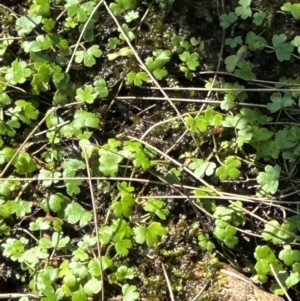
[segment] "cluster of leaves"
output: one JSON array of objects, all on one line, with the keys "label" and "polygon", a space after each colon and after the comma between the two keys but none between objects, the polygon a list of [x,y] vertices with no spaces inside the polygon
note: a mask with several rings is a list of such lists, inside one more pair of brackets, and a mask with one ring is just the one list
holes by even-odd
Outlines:
[{"label": "cluster of leaves", "polygon": [[257,261],[255,267],[256,273],[257,271],[256,279],[264,283],[268,280],[268,277],[274,273],[278,276],[279,280],[283,287],[282,287],[277,283],[273,283],[271,287],[272,291],[279,295],[283,295],[285,290],[287,290],[300,282],[300,274],[299,267],[300,259],[298,250],[293,249],[290,243],[294,241],[298,237],[296,233],[300,230],[299,226],[298,215],[293,215],[284,220],[282,224],[275,220],[272,220],[265,224],[262,236],[265,241],[270,241],[275,245],[283,244],[283,247],[276,257],[276,251],[271,249],[268,245],[263,245],[257,246],[254,254]]},{"label": "cluster of leaves", "polygon": [[[245,219],[242,203],[240,201],[236,201],[227,207],[221,205],[217,206],[214,204],[209,204],[210,210],[212,212],[215,219],[215,226],[213,234],[218,240],[228,248],[233,249],[237,245],[239,241],[236,235],[237,231],[236,228],[244,225]],[[215,244],[211,242],[209,235],[201,232],[198,236],[199,245],[202,250],[207,250],[209,251],[215,248]],[[196,191],[196,195],[200,195]]]},{"label": "cluster of leaves", "polygon": [[[62,299],[83,300],[98,294],[102,288],[102,273],[108,273],[108,282],[117,285],[124,301],[135,300],[140,296],[137,287],[130,282],[135,276],[134,269],[124,265],[120,259],[125,257],[136,248],[156,248],[162,236],[167,233],[167,228],[158,220],[166,220],[169,214],[164,202],[158,199],[152,199],[145,203],[142,210],[151,217],[150,221],[137,221],[132,218],[137,209],[134,193],[134,187],[125,182],[117,183],[115,195],[112,193],[110,222],[99,227],[99,238],[88,233],[74,241],[68,233],[80,231],[92,222],[92,209],[82,201],[81,195],[85,189],[81,176],[84,176],[87,168],[85,159],[90,159],[94,175],[115,176],[129,167],[120,167],[120,163],[131,162],[131,169],[147,171],[156,154],[142,147],[140,143],[110,139],[100,147],[94,140],[94,133],[101,128],[101,116],[87,106],[107,97],[110,92],[105,78],[98,78],[86,84],[75,84],[69,73],[64,70],[70,60],[73,50],[68,43],[75,44],[73,39],[65,39],[58,29],[57,10],[51,8],[48,1],[34,0],[31,4],[27,15],[21,16],[15,21],[15,29],[18,37],[25,37],[20,45],[25,57],[15,59],[1,66],[0,101],[1,112],[0,125],[0,165],[11,164],[12,168],[11,178],[0,182],[0,248],[3,257],[19,264],[20,268],[15,277],[25,282],[31,274],[28,290],[45,300],[57,301]],[[104,54],[95,41],[95,26],[99,16],[95,9],[98,1],[89,1],[82,4],[80,0],[61,2],[65,14],[60,25],[72,36],[79,36],[78,32],[83,32],[82,42],[74,53],[75,67],[93,68]],[[170,51],[157,51],[146,60],[146,64],[156,77],[161,79],[167,75],[164,65],[170,61]],[[131,11],[137,6],[135,1],[119,0],[109,5],[115,15],[123,15],[128,24],[139,16],[138,12]],[[24,141],[42,118],[45,116],[45,133],[40,139],[38,134],[29,145],[17,153],[18,145],[16,141]],[[29,235],[27,239],[19,233],[15,234],[11,226],[30,216],[33,218],[24,229]],[[1,56],[11,52],[10,46],[14,37],[7,33],[4,40],[0,41]],[[146,72],[128,74],[128,81],[138,85],[148,79]],[[118,38],[110,38],[109,48],[114,49],[123,43],[124,38],[121,33]],[[40,183],[37,188],[33,182],[28,181],[25,185],[14,177],[36,177]],[[44,144],[37,156],[27,149],[40,143]],[[95,254],[97,239],[101,243],[103,255],[100,260]],[[9,87],[14,87],[22,92],[16,98],[10,94]],[[116,56],[130,56],[131,52],[122,47]],[[121,27],[132,40],[134,35],[125,23]],[[77,100],[77,109],[65,110],[64,105],[71,104]],[[27,84],[30,89],[28,96],[19,85]],[[52,104],[43,93],[51,91],[53,95]],[[40,99],[45,99],[45,105],[41,106]],[[28,40],[26,36],[33,34],[38,33]],[[98,156],[98,160],[93,161],[93,157]]]},{"label": "cluster of leaves", "polygon": [[[98,77],[77,83],[67,70],[94,70],[103,63],[126,61],[125,75],[126,85],[142,86],[149,82],[149,75],[143,67],[132,63],[132,49],[127,45],[125,36],[134,44],[138,42],[136,29],[142,8],[133,0],[114,0],[108,7],[121,22],[121,28],[111,28],[112,33],[106,40],[104,31],[99,34],[99,0],[83,2],[79,0],[56,1],[64,10],[61,15],[45,0],[33,0],[26,15],[17,17],[15,21],[5,18],[6,25],[14,24],[12,31],[4,33],[0,45],[0,56],[9,60],[0,66],[0,164],[10,166],[10,179],[0,182],[0,239],[2,256],[19,264],[18,278],[25,280],[31,274],[29,289],[44,301],[67,299],[84,300],[98,294],[102,290],[103,273],[106,273],[105,281],[116,286],[125,301],[139,299],[139,293],[135,281],[136,271],[128,263],[127,257],[142,249],[156,248],[168,229],[164,224],[171,212],[163,200],[153,198],[141,204],[136,199],[136,189],[131,182],[118,181],[112,186],[105,180],[97,186],[107,199],[108,214],[99,227],[99,237],[82,230],[91,226],[93,217],[90,205],[85,203],[86,187],[82,179],[89,168],[92,176],[115,177],[120,175],[134,177],[153,169],[170,183],[177,185],[181,170],[160,168],[156,152],[140,143],[112,138],[104,141],[100,136],[105,121],[98,104],[108,97],[116,83],[109,84],[110,75]],[[260,197],[277,194],[282,175],[282,160],[294,164],[300,157],[300,126],[296,122],[283,125],[275,129],[269,126],[274,114],[278,116],[300,106],[299,91],[272,92],[264,110],[240,106],[251,97],[239,81],[222,83],[219,79],[206,82],[206,88],[225,88],[219,108],[209,107],[199,113],[194,111],[184,115],[185,124],[199,145],[213,145],[214,150],[201,156],[187,154],[181,155],[191,160],[187,166],[200,181],[205,177],[214,184],[237,183],[248,178],[242,167],[255,167],[256,194]],[[239,79],[250,82],[258,77],[252,58],[262,53],[274,56],[280,64],[298,58],[293,51],[300,53],[300,35],[290,40],[285,33],[274,35],[268,40],[262,36],[269,17],[267,10],[253,9],[251,0],[240,0],[232,12],[221,14],[219,23],[223,29],[232,28],[232,35],[224,40],[232,54],[224,58],[225,69]],[[300,282],[300,254],[291,245],[299,232],[298,215],[285,218],[280,224],[276,219],[266,223],[262,232],[262,239],[270,244],[285,246],[277,253],[268,245],[259,245],[254,252],[256,278],[265,283],[274,270],[287,290]],[[158,81],[169,80],[172,64],[191,81],[207,53],[204,41],[191,37],[164,32],[164,45],[151,50],[151,55],[143,58],[144,64]],[[244,206],[239,200],[227,206],[216,204],[214,192],[199,189],[194,191],[198,204],[214,218],[212,234],[197,232],[199,247],[208,252],[215,248],[211,236],[225,248],[234,249],[239,243],[237,229],[244,226],[246,220]],[[296,19],[300,19],[300,5],[287,2],[280,9]],[[300,83],[299,78],[281,77],[276,88],[296,88]],[[244,35],[234,36],[235,23],[250,21],[251,27]],[[21,56],[12,59],[14,32],[20,40]],[[153,3],[161,9],[171,8],[174,0],[157,0]],[[27,237],[22,237],[18,232],[28,219]],[[39,127],[45,115],[45,132],[32,135]],[[101,242],[102,254],[101,259],[96,256],[97,240]],[[77,241],[69,233],[78,230],[84,233]],[[29,136],[33,139],[17,151],[20,142]],[[283,289],[274,283],[272,287],[275,293],[283,295]],[[18,177],[32,178],[24,184]],[[172,253],[179,255],[183,252],[181,247]],[[32,176],[39,180],[39,187],[34,184]],[[72,40],[82,33],[82,41]],[[15,96],[10,87],[20,92]],[[265,166],[257,164],[262,159]],[[249,155],[248,145],[253,152]],[[28,86],[30,93],[24,90]]]}]

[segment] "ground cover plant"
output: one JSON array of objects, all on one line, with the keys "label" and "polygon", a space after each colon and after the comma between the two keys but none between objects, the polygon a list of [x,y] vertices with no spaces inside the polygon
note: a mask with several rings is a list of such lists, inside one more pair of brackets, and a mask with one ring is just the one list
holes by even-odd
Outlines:
[{"label": "ground cover plant", "polygon": [[166,0],[145,1],[131,0],[100,1],[62,0],[32,0],[28,1],[2,1],[0,5],[1,26],[0,43],[0,276],[1,298],[17,298],[23,301],[39,298],[44,301],[97,299],[108,300],[224,300],[226,293],[218,275],[224,261],[275,295],[291,300],[299,299],[300,265],[299,234],[299,173],[297,168],[300,158],[299,84],[300,38],[299,30],[300,6],[296,1],[241,0],[228,3],[222,1]]}]

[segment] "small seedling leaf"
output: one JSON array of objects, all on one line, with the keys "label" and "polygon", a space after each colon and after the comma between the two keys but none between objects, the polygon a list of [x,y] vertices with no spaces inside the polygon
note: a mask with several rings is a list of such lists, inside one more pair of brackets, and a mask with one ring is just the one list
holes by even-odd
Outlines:
[{"label": "small seedling leaf", "polygon": [[274,167],[269,165],[268,164],[265,168],[265,172],[260,172],[257,178],[258,183],[261,185],[261,188],[264,193],[268,193],[275,194],[277,191],[279,183],[280,172],[281,170],[280,166],[276,165]]},{"label": "small seedling leaf", "polygon": [[166,220],[166,218],[169,214],[170,213],[168,209],[163,207],[165,207],[164,201],[153,199],[149,199],[144,206],[144,210],[146,211],[155,213],[160,219],[165,220]]},{"label": "small seedling leaf", "polygon": [[133,285],[126,284],[122,286],[123,300],[124,301],[133,301],[138,299],[139,298],[139,294],[137,290],[137,287]]},{"label": "small seedling leaf", "polygon": [[223,14],[220,16],[221,20],[221,23],[220,24],[223,28],[224,29],[228,28],[231,24],[235,22],[238,18],[233,12],[228,13],[230,14]]},{"label": "small seedling leaf", "polygon": [[293,52],[294,46],[290,43],[285,43],[287,37],[285,34],[282,34],[278,35],[274,35],[272,39],[272,43],[275,50],[276,55],[278,60],[281,62],[282,62],[285,60],[290,60],[291,53]]},{"label": "small seedling leaf", "polygon": [[235,13],[236,15],[241,17],[243,20],[247,19],[247,18],[252,16],[252,11],[250,7],[251,1],[252,0],[240,0],[238,3],[241,5],[235,8]]},{"label": "small seedling leaf", "polygon": [[298,250],[292,250],[290,245],[285,245],[283,249],[284,250],[281,250],[278,257],[279,257],[279,259],[283,261],[286,266],[291,266],[295,263],[293,262],[300,262],[300,251]]},{"label": "small seedling leaf", "polygon": [[260,10],[259,12],[254,13],[253,18],[253,23],[258,26],[260,26],[263,22],[266,16],[266,13]]},{"label": "small seedling leaf", "polygon": [[292,16],[296,19],[299,20],[300,18],[300,4],[298,3],[292,4],[289,2],[285,3],[281,8],[281,10],[289,12],[291,12]]},{"label": "small seedling leaf", "polygon": [[216,167],[216,164],[213,162],[207,162],[202,159],[194,159],[196,158],[192,159],[192,163],[189,164],[189,168],[193,170],[194,170],[195,175],[199,178],[201,178],[205,175],[210,176],[213,174]]},{"label": "small seedling leaf", "polygon": [[240,175],[240,171],[237,169],[241,166],[241,162],[233,156],[230,156],[226,158],[224,165],[218,168],[217,167],[216,174],[220,179],[221,180],[225,180],[229,178],[234,179],[238,179]]},{"label": "small seedling leaf", "polygon": [[287,92],[282,96],[283,95],[279,92],[276,92],[271,95],[271,97],[272,103],[268,103],[267,106],[267,107],[270,111],[272,113],[279,111],[280,109],[288,107],[293,105],[294,103],[291,93]]}]

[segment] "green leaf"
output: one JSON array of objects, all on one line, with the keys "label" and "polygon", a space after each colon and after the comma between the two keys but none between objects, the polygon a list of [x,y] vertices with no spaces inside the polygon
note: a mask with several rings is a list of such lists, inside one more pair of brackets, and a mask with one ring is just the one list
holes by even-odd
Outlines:
[{"label": "green leaf", "polygon": [[[135,39],[135,36],[133,32],[128,26],[127,24],[122,24],[122,26],[121,26],[124,32],[129,40],[132,41]],[[118,30],[120,33],[119,37],[121,41],[122,40],[126,40],[125,39],[123,35],[123,34],[119,28]]]},{"label": "green leaf", "polygon": [[216,222],[216,227],[213,233],[219,240],[223,241],[228,248],[233,249],[238,243],[238,239],[235,235],[236,233],[236,229],[232,226],[227,223],[227,222],[217,219]]},{"label": "green leaf", "polygon": [[50,6],[48,1],[46,0],[35,0],[32,2],[34,2],[30,7],[28,12],[29,12],[30,16],[31,15],[35,14],[44,17],[46,17],[50,15]]},{"label": "green leaf", "polygon": [[227,57],[226,57],[224,61],[224,62],[226,66],[226,71],[229,72],[233,72],[235,70],[236,66],[240,59],[239,56],[235,55],[231,55]]},{"label": "green leaf", "polygon": [[106,153],[108,154],[102,155],[100,156],[99,163],[100,163],[99,170],[106,176],[115,176],[118,172],[119,168],[118,164],[122,161],[123,157],[118,154],[111,152]]},{"label": "green leaf", "polygon": [[27,124],[31,124],[31,120],[35,120],[38,118],[39,114],[39,112],[36,107],[37,107],[37,104],[33,102],[22,100],[18,100],[15,102],[16,106],[16,107],[14,111],[14,115],[19,117],[21,121],[22,121]]},{"label": "green leaf", "polygon": [[[7,33],[3,33],[3,39],[4,40],[0,41],[0,54],[2,57],[5,53],[10,44],[14,41],[9,39],[10,35]],[[0,90],[2,90],[1,87]]]},{"label": "green leaf", "polygon": [[0,150],[0,164],[4,164],[4,163],[9,161],[13,156],[15,152],[16,151],[11,148],[7,147],[6,147]]},{"label": "green leaf", "polygon": [[268,103],[267,106],[268,110],[272,113],[279,111],[280,109],[288,107],[293,105],[294,103],[291,93],[287,92],[286,91],[282,97],[282,94],[280,92],[276,92],[271,95],[271,97],[272,103]]},{"label": "green leaf", "polygon": [[105,270],[109,268],[113,265],[113,261],[107,256],[102,256],[102,266],[103,270]]},{"label": "green leaf", "polygon": [[207,120],[210,126],[221,126],[223,121],[223,116],[219,113],[217,113],[211,109],[207,109],[205,112],[205,117]]},{"label": "green leaf", "polygon": [[89,256],[83,249],[79,248],[77,249],[72,252],[72,256],[73,260],[78,261],[86,261],[89,257]]},{"label": "green leaf", "polygon": [[85,163],[80,160],[76,159],[66,159],[61,165],[65,171],[66,170],[72,171],[72,174],[75,175],[77,170],[81,170],[86,168]]},{"label": "green leaf", "polygon": [[64,284],[69,287],[75,287],[77,283],[77,279],[76,279],[75,275],[71,274],[68,274],[64,276],[63,281]]},{"label": "green leaf", "polygon": [[[81,205],[76,202],[72,202],[72,203],[68,205],[65,209],[65,214],[67,219],[70,223],[74,223],[74,224],[80,221],[80,225],[83,226],[87,224],[92,218],[92,214],[86,211]],[[88,214],[88,218],[87,219],[86,214]]]},{"label": "green leaf", "polygon": [[21,174],[19,175],[25,175],[34,172],[37,168],[37,167],[34,160],[32,159],[28,153],[21,153],[14,161],[14,165],[16,168],[17,173]]},{"label": "green leaf", "polygon": [[[284,295],[288,289],[300,282],[300,276],[298,272],[296,273],[290,273],[290,275],[285,271],[281,271],[277,273],[276,274],[281,284],[281,286],[277,283],[272,283],[271,287],[271,291],[275,293],[277,295]],[[283,289],[282,287],[283,285]]]},{"label": "green leaf", "polygon": [[266,16],[266,13],[260,10],[258,12],[254,13],[253,18],[253,23],[258,26],[260,26],[263,22]]},{"label": "green leaf", "polygon": [[129,23],[134,20],[138,18],[139,16],[139,12],[135,11],[129,11],[124,17],[126,21],[126,23]]},{"label": "green leaf", "polygon": [[241,17],[243,20],[247,19],[247,18],[252,16],[252,11],[250,7],[251,1],[252,0],[241,0],[238,2],[241,6],[236,7],[235,9],[235,13],[236,15]]},{"label": "green leaf", "polygon": [[31,69],[27,68],[27,65],[25,61],[22,61],[16,60],[12,62],[11,67],[12,68],[9,68],[5,76],[6,80],[12,85],[15,85],[19,83],[24,83],[29,76],[31,76],[32,72]]},{"label": "green leaf", "polygon": [[81,51],[77,51],[75,54],[75,62],[77,63],[81,63],[83,60],[84,66],[89,67],[91,67],[96,64],[96,62],[95,58],[98,58],[102,56],[102,51],[100,50],[98,45],[93,45],[87,50]]},{"label": "green leaf", "polygon": [[230,14],[222,14],[220,17],[221,21],[220,24],[223,28],[224,29],[228,28],[231,24],[235,22],[238,18],[233,12],[228,13]]},{"label": "green leaf", "polygon": [[156,78],[160,80],[168,74],[168,72],[164,69],[163,68],[171,59],[171,52],[168,50],[162,51],[164,50],[156,50],[158,51],[154,51],[155,58],[151,57],[149,57],[147,58],[145,63],[149,70],[153,72],[153,74]]},{"label": "green leaf", "polygon": [[70,241],[70,238],[67,236],[63,237],[61,233],[54,232],[52,236],[51,247],[53,248],[64,249]]},{"label": "green leaf", "polygon": [[242,36],[237,36],[233,38],[226,38],[225,41],[225,45],[229,45],[231,48],[235,48],[238,45],[242,45],[243,41],[241,37]]},{"label": "green leaf", "polygon": [[47,32],[50,32],[55,26],[55,21],[51,18],[43,18],[42,21],[43,25],[43,29]]},{"label": "green leaf", "polygon": [[284,241],[288,240],[290,235],[287,233],[285,232],[291,230],[289,229],[284,229],[287,228],[282,226],[275,220],[270,220],[272,221],[268,221],[265,225],[265,227],[262,233],[262,237],[267,241],[272,241],[273,244],[280,244]]},{"label": "green leaf", "polygon": [[137,287],[133,285],[126,284],[122,286],[123,300],[124,301],[133,301],[139,298],[139,293],[137,291]]},{"label": "green leaf", "polygon": [[226,110],[227,111],[231,109],[236,106],[236,101],[235,103],[236,97],[237,96],[227,93],[226,93],[224,97],[224,100],[222,101],[220,106],[222,110]]},{"label": "green leaf", "polygon": [[17,217],[22,217],[26,215],[26,213],[31,213],[31,209],[32,205],[30,202],[19,200],[15,200],[17,201],[7,201],[5,205],[8,209],[8,210],[11,214],[15,213]]},{"label": "green leaf", "polygon": [[256,77],[255,73],[252,72],[252,65],[249,61],[241,60],[237,65],[238,69],[235,70],[234,74],[238,77],[242,78],[245,80],[251,80],[256,79]]},{"label": "green leaf", "polygon": [[290,149],[298,145],[300,140],[300,127],[296,126],[291,126],[293,127],[286,127],[283,129],[276,132],[275,136],[275,140],[276,148],[279,150],[283,150]]},{"label": "green leaf", "polygon": [[148,76],[146,72],[140,72],[136,73],[131,71],[127,75],[127,79],[129,83],[134,83],[135,86],[140,86],[145,82],[148,80]]},{"label": "green leaf", "polygon": [[265,168],[265,172],[260,172],[258,176],[257,177],[257,181],[261,186],[261,188],[264,194],[270,193],[274,195],[277,191],[279,183],[280,172],[281,170],[280,166],[276,165],[274,167],[269,165],[268,164]]},{"label": "green leaf", "polygon": [[29,16],[22,16],[16,20],[16,27],[18,31],[18,35],[20,36],[24,36],[30,33],[34,28],[40,24],[42,20],[42,16],[38,16],[38,15],[33,14]]},{"label": "green leaf", "polygon": [[49,255],[46,249],[39,247],[41,246],[35,246],[37,247],[30,248],[26,248],[26,250],[18,261],[21,262],[26,262],[26,264],[30,264],[32,266],[37,266],[40,262],[40,261],[44,260],[49,257]]},{"label": "green leaf", "polygon": [[63,204],[65,203],[69,203],[71,201],[66,196],[61,193],[55,193],[50,196],[49,199],[44,199],[41,204],[42,209],[46,212],[49,212],[49,209],[53,211],[54,212],[59,212],[61,209]]},{"label": "green leaf", "polygon": [[198,244],[200,248],[204,251],[210,251],[214,249],[215,249],[215,247],[214,243],[211,242],[209,238],[209,235],[205,233],[206,234],[199,234],[198,237],[198,242],[199,242]]},{"label": "green leaf", "polygon": [[282,12],[283,11],[291,12],[292,16],[296,19],[299,20],[300,18],[300,4],[298,3],[292,4],[289,2],[285,3],[281,8]]},{"label": "green leaf", "polygon": [[87,103],[92,104],[94,101],[97,95],[93,93],[93,87],[91,85],[87,85],[84,89],[80,88],[76,90],[76,95],[75,99],[78,101],[86,102]]},{"label": "green leaf", "polygon": [[255,125],[257,123],[261,125],[263,125],[271,121],[272,119],[273,118],[266,115],[263,115],[261,111],[260,110],[256,108],[252,109],[248,108],[243,108],[240,112],[249,122],[251,125]]},{"label": "green leaf", "polygon": [[[3,108],[8,105],[10,105],[12,101],[8,94],[3,92],[3,90],[0,95],[0,107]],[[1,92],[1,88],[0,90]]]},{"label": "green leaf", "polygon": [[256,266],[255,264],[255,269],[257,272],[259,274],[263,276],[268,274],[270,271],[270,264],[274,264],[276,261],[276,257],[274,253],[270,248],[269,246],[265,245],[261,246],[257,246],[255,250],[254,255],[257,261]]},{"label": "green leaf", "polygon": [[118,44],[120,40],[119,39],[115,37],[112,37],[108,39],[108,47],[111,49],[115,49]]},{"label": "green leaf", "polygon": [[72,125],[76,128],[89,127],[97,129],[99,128],[100,119],[93,113],[84,111],[82,110],[77,110],[74,115],[74,119],[72,123]]},{"label": "green leaf", "polygon": [[240,171],[237,169],[241,166],[241,162],[233,156],[230,156],[226,158],[226,159],[223,166],[222,166],[218,168],[217,167],[216,174],[222,181],[227,179],[230,178],[235,180],[239,178],[240,174]]},{"label": "green leaf", "polygon": [[135,159],[134,159],[133,163],[135,167],[142,167],[143,170],[146,170],[150,168],[151,167],[151,163],[149,159],[147,157],[143,151],[139,150],[133,154]]},{"label": "green leaf", "polygon": [[206,117],[202,115],[199,116],[195,118],[189,116],[185,118],[186,125],[190,128],[192,132],[196,132],[198,129],[200,132],[204,132],[207,131],[208,123],[208,121]]},{"label": "green leaf", "polygon": [[153,199],[151,199],[147,201],[144,206],[144,210],[150,212],[155,213],[160,219],[165,220],[166,220],[166,218],[169,214],[170,213],[168,209],[163,207],[165,207],[164,201]]},{"label": "green leaf", "polygon": [[233,225],[237,227],[243,224],[244,223],[242,207],[242,203],[240,202],[234,202],[236,203],[232,203],[229,207],[226,207],[221,205],[217,206],[213,215],[216,219],[224,221]]},{"label": "green leaf", "polygon": [[87,281],[84,286],[84,290],[87,296],[93,297],[92,296],[97,294],[101,291],[101,287],[102,285],[101,281],[94,278],[92,278]]},{"label": "green leaf", "polygon": [[92,258],[88,264],[88,269],[89,273],[93,276],[91,277],[99,277],[101,274],[101,269],[100,260],[97,258],[93,258],[93,260]]},{"label": "green leaf", "polygon": [[97,96],[104,98],[108,96],[108,90],[106,82],[104,79],[99,79],[95,81],[94,80],[93,86],[94,84],[94,90]]},{"label": "green leaf", "polygon": [[262,37],[258,35],[257,35],[253,32],[251,31],[247,33],[245,41],[249,49],[250,50],[252,51],[261,50],[268,44],[266,40]]},{"label": "green leaf", "polygon": [[300,53],[300,36],[298,36],[294,37],[294,38],[291,42],[292,45],[298,48],[297,49],[298,53]]},{"label": "green leaf", "polygon": [[115,16],[117,16],[121,14],[126,10],[133,9],[136,7],[136,0],[116,0],[116,3],[111,3],[109,6],[109,7],[113,12]]},{"label": "green leaf", "polygon": [[50,229],[50,222],[41,217],[39,217],[34,221],[30,223],[29,228],[32,231],[46,230]]},{"label": "green leaf", "polygon": [[272,43],[275,50],[276,56],[279,61],[282,62],[285,60],[290,60],[291,53],[293,52],[294,46],[290,43],[285,43],[287,37],[285,34],[281,34],[279,35],[274,35],[272,39]]},{"label": "green leaf", "polygon": [[53,184],[51,183],[57,183],[60,181],[58,180],[51,180],[51,178],[60,178],[61,177],[61,173],[59,172],[52,172],[48,170],[42,168],[39,173],[38,178],[40,180],[44,179],[45,178],[50,178],[49,180],[43,180],[43,182],[42,182],[45,187],[49,187]]},{"label": "green leaf", "polygon": [[283,250],[280,251],[278,258],[283,261],[286,266],[291,266],[295,263],[293,262],[300,262],[300,251],[298,250],[292,250],[290,245],[285,245],[283,249]]},{"label": "green leaf", "polygon": [[148,227],[142,226],[141,226],[134,228],[135,238],[136,242],[140,244],[146,243],[148,247],[154,247],[159,241],[159,236],[164,236],[167,232],[166,228],[162,227],[160,223],[156,222],[151,222],[151,223]]},{"label": "green leaf", "polygon": [[31,85],[36,93],[39,94],[42,90],[42,92],[46,92],[48,89],[48,85],[51,75],[50,76],[50,71],[47,65],[43,64],[44,65],[39,66],[37,70],[37,72],[33,77],[32,82],[31,80]]},{"label": "green leaf", "polygon": [[92,236],[91,236],[88,234],[87,234],[83,236],[82,240],[78,242],[78,246],[84,249],[89,249],[87,248],[92,247],[96,245],[96,238]]},{"label": "green leaf", "polygon": [[86,294],[84,290],[81,285],[80,286],[79,290],[77,290],[73,293],[72,297],[72,301],[87,301],[88,299]]},{"label": "green leaf", "polygon": [[205,175],[210,176],[213,174],[216,167],[216,164],[213,162],[207,162],[202,159],[194,159],[196,158],[192,159],[192,163],[189,164],[189,168],[193,170],[194,170],[194,174],[199,178],[201,178]]},{"label": "green leaf", "polygon": [[126,266],[120,266],[115,273],[115,274],[117,281],[122,281],[126,279],[133,279],[134,277],[134,269],[130,268],[129,268]]},{"label": "green leaf", "polygon": [[123,255],[127,255],[129,253],[129,249],[132,247],[132,243],[130,239],[114,239],[116,240],[115,244],[115,248],[117,253],[118,254],[122,256]]},{"label": "green leaf", "polygon": [[111,227],[107,226],[102,226],[99,230],[99,237],[101,244],[102,245],[104,245],[108,244],[111,239],[112,236],[114,231]]},{"label": "green leaf", "polygon": [[168,75],[168,72],[164,69],[160,69],[158,68],[154,70],[153,73],[154,77],[159,80],[161,80]]},{"label": "green leaf", "polygon": [[118,188],[121,194],[121,200],[113,203],[111,207],[114,211],[114,213],[117,217],[126,216],[124,217],[129,217],[132,213],[135,202],[134,198],[132,196],[131,192],[133,191],[133,187],[129,186],[128,188],[126,182],[121,182],[123,183],[118,183]]},{"label": "green leaf", "polygon": [[187,50],[180,55],[179,56],[180,59],[184,62],[185,62],[189,69],[193,71],[197,69],[195,68],[199,66],[199,57],[197,53],[194,53],[190,54]]},{"label": "green leaf", "polygon": [[[35,52],[39,52],[51,48],[52,44],[52,42],[48,35],[39,35],[35,38],[37,39],[31,43],[30,46],[30,51]],[[46,66],[44,63],[43,66]]]},{"label": "green leaf", "polygon": [[244,45],[242,45],[237,52],[236,55],[231,55],[225,58],[224,62],[225,62],[226,67],[226,71],[231,72],[233,72],[235,69],[238,63],[244,59],[247,55],[248,47]]},{"label": "green leaf", "polygon": [[8,238],[5,243],[0,244],[3,248],[3,256],[8,257],[13,261],[17,261],[23,254],[25,250],[24,245],[24,243],[20,240],[9,238]]},{"label": "green leaf", "polygon": [[129,238],[133,235],[133,231],[130,225],[123,219],[116,219],[113,221],[113,225],[111,226],[115,232],[115,236],[114,239],[116,239],[116,234],[117,236],[122,238],[124,237]]}]

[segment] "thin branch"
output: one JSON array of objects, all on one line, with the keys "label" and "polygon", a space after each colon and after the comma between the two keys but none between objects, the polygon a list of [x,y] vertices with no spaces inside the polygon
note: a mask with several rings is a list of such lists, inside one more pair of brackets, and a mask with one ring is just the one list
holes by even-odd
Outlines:
[{"label": "thin branch", "polygon": [[104,293],[104,280],[102,262],[101,247],[99,237],[98,227],[97,210],[93,188],[92,183],[89,163],[86,151],[84,147],[82,147],[86,164],[86,168],[88,176],[88,180],[89,184],[90,192],[92,203],[94,219],[95,229],[96,239],[97,243],[98,257],[100,261],[101,284],[102,286],[101,291],[102,297],[102,301],[104,301],[105,294]]},{"label": "thin branch", "polygon": [[278,277],[276,273],[272,264],[270,264],[270,268],[273,274],[273,275],[277,282],[279,286],[280,286],[284,293],[286,297],[289,301],[293,301],[292,300],[289,296],[285,288]]},{"label": "thin branch", "polygon": [[94,8],[92,12],[84,25],[82,30],[78,39],[75,47],[73,51],[72,55],[68,64],[65,72],[68,73],[74,58],[76,52],[79,46],[81,40],[89,23],[90,19],[91,20],[95,13],[103,2],[103,0],[101,0]]},{"label": "thin branch", "polygon": [[[139,63],[141,68],[144,69],[144,70],[155,85],[156,89],[160,90],[160,91],[164,97],[168,102],[180,118],[182,122],[188,131],[190,131],[189,130],[181,114],[177,108],[171,100],[165,91],[160,85],[148,68],[141,59],[131,43],[130,40],[125,32],[121,26],[111,10],[106,3],[106,1],[104,1],[104,5],[106,8],[111,17],[114,21],[129,47],[132,51],[136,59]],[[195,141],[196,141],[194,137],[192,136]]]},{"label": "thin branch", "polygon": [[40,296],[30,293],[2,293],[4,294],[0,294],[0,299],[13,299],[25,297],[33,298],[38,299],[40,298]]},{"label": "thin branch", "polygon": [[175,301],[171,285],[169,278],[164,265],[162,262],[161,264],[163,271],[164,276],[166,280],[168,289],[169,291],[170,297],[172,301]]}]

